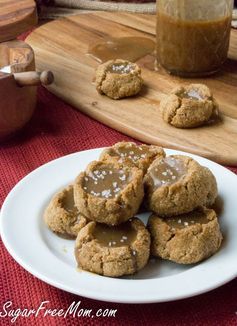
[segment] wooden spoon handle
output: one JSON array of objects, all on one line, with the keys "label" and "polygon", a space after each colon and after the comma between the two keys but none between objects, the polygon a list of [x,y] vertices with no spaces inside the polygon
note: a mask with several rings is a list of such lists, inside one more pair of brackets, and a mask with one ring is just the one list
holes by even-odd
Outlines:
[{"label": "wooden spoon handle", "polygon": [[19,86],[37,86],[43,84],[43,85],[47,85],[51,84],[54,80],[54,76],[52,72],[50,71],[37,72],[33,71],[28,71],[30,72],[26,72],[14,73],[14,77],[16,82]]}]

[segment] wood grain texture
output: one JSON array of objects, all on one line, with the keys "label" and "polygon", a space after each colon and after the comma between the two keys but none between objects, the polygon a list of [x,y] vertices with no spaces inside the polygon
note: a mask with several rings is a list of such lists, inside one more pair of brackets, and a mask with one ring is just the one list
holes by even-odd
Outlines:
[{"label": "wood grain texture", "polygon": [[[221,71],[213,77],[202,79],[183,79],[171,76],[163,71],[157,72],[153,70],[154,56],[149,55],[138,61],[142,69],[142,73],[145,85],[141,94],[133,98],[116,101],[110,99],[97,93],[93,81],[94,71],[98,63],[86,55],[89,45],[99,42],[107,37],[140,36],[145,36],[155,40],[155,16],[139,14],[96,12],[88,14],[83,14],[48,23],[38,28],[27,38],[27,42],[32,46],[35,52],[37,69],[42,70],[49,69],[53,71],[55,76],[55,83],[47,88],[52,92],[86,114],[126,134],[145,142],[182,150],[198,154],[224,164],[237,165],[237,31],[232,30],[229,59]],[[159,108],[160,99],[175,86],[181,84],[186,84],[192,82],[204,82],[212,89],[220,107],[222,121],[217,124],[189,130],[181,130],[170,126],[163,121]]]},{"label": "wood grain texture", "polygon": [[0,42],[3,42],[9,40],[15,39],[17,36],[31,28],[33,26],[37,24],[37,17],[36,4],[34,0],[0,0]]}]

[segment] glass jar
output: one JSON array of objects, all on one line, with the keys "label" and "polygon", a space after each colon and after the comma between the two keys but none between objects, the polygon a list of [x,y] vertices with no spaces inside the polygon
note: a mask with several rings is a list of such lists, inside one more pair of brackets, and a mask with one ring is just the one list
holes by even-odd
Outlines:
[{"label": "glass jar", "polygon": [[233,4],[233,0],[157,0],[157,28],[156,32],[157,46],[157,64],[162,66],[171,73],[181,76],[192,77],[208,75],[217,72],[226,60],[229,46]]}]

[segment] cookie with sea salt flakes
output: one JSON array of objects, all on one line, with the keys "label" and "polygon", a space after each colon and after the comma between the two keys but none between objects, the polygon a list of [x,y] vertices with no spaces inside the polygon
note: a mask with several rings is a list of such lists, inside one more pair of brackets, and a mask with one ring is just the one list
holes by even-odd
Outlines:
[{"label": "cookie with sea salt flakes", "polygon": [[104,224],[93,222],[89,222],[79,233],[76,240],[75,251],[75,257],[80,268],[102,275],[113,277],[120,277],[118,276],[133,274],[143,268],[148,262],[150,251],[150,235],[145,226],[138,218],[134,218],[118,226],[108,226]]},{"label": "cookie with sea salt flakes", "polygon": [[159,158],[154,161],[149,168],[144,178],[144,183],[146,196],[145,201],[147,207],[154,212],[161,216],[172,216],[190,212],[200,206],[204,206],[209,207],[214,203],[217,196],[217,185],[215,177],[209,169],[201,165],[190,157],[179,155],[174,155],[163,158]]},{"label": "cookie with sea salt flakes", "polygon": [[88,166],[84,172],[81,172],[74,182],[74,196],[75,204],[80,212],[87,218],[91,220],[110,225],[116,225],[125,222],[136,214],[143,199],[144,194],[143,183],[143,172],[139,169],[135,167],[131,168],[115,163],[100,161],[93,161]]},{"label": "cookie with sea salt flakes", "polygon": [[156,256],[182,264],[189,264],[196,263],[215,254],[220,247],[222,242],[222,236],[216,214],[214,210],[202,207],[190,213],[168,218],[161,218],[155,214],[151,215],[148,221],[148,226],[151,236],[151,255]]},{"label": "cookie with sea salt flakes", "polygon": [[165,157],[165,152],[161,147],[152,145],[147,145],[143,144],[139,145],[133,142],[128,142],[122,141],[124,142],[119,142],[115,144],[111,147],[109,147],[102,151],[100,158],[101,161],[120,163],[130,167],[134,166],[142,169],[145,174],[149,166],[156,158],[161,157]]},{"label": "cookie with sea salt flakes", "polygon": [[206,85],[202,84],[191,84],[185,87],[181,86],[177,87],[167,96],[161,101],[160,106],[164,120],[171,125],[177,128],[191,128],[200,126],[206,123],[213,118],[216,118],[218,115],[218,105],[210,90]]},{"label": "cookie with sea salt flakes", "polygon": [[125,97],[129,97],[137,94],[142,88],[143,82],[141,75],[141,70],[137,64],[125,60],[119,59],[114,60],[110,60],[98,66],[96,70],[95,81],[97,90],[100,94],[104,94],[113,99],[120,99]]}]

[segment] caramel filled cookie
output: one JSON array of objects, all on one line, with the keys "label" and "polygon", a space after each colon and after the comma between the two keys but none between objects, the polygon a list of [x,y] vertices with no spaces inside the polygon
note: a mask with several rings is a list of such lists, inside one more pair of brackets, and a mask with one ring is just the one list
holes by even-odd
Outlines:
[{"label": "caramel filled cookie", "polygon": [[133,167],[134,166],[142,169],[145,174],[150,164],[158,157],[165,157],[165,151],[160,147],[151,145],[149,146],[144,144],[140,145],[136,145],[135,143],[131,142],[118,142],[111,147],[107,148],[102,152],[100,156],[100,160],[104,161],[121,163],[127,166]]},{"label": "caramel filled cookie", "polygon": [[216,214],[214,210],[205,208],[201,208],[188,214],[184,214],[179,216],[166,218],[164,219],[155,215],[151,215],[148,222],[148,226],[151,236],[151,255],[156,256],[182,264],[189,264],[196,263],[215,254],[220,247],[222,240],[222,236]]},{"label": "caramel filled cookie", "polygon": [[191,84],[185,88],[181,86],[174,89],[171,94],[166,97],[161,101],[160,106],[164,120],[173,126],[180,128],[190,128],[199,126],[209,121],[211,117],[217,116],[218,112],[218,105],[212,94],[210,90],[206,85],[200,84]]},{"label": "caramel filled cookie", "polygon": [[86,225],[87,221],[85,217],[80,214],[74,204],[73,187],[74,186],[70,185],[61,191],[54,195],[46,209],[44,213],[44,218],[45,222],[50,229],[54,232],[64,236],[76,237],[80,229]]},{"label": "caramel filled cookie", "polygon": [[141,221],[136,218],[134,218],[120,225],[113,227],[93,222],[88,223],[78,234],[75,247],[75,256],[78,264],[82,269],[106,276],[115,277],[126,275],[133,274],[143,268],[147,263],[150,252],[150,235]]},{"label": "caramel filled cookie", "polygon": [[148,208],[161,216],[168,216],[177,215],[190,212],[200,206],[211,206],[214,202],[217,196],[217,184],[214,176],[208,168],[202,166],[190,157],[179,155],[173,155],[163,158],[159,158],[154,161],[149,168],[144,178],[145,191],[146,195],[145,201]]},{"label": "caramel filled cookie", "polygon": [[130,168],[118,164],[100,161],[94,161],[88,165],[87,169],[78,176],[74,184],[74,195],[75,203],[79,211],[87,218],[91,220],[110,225],[116,225],[124,222],[136,214],[143,199],[144,194],[143,183],[143,172],[136,167]]},{"label": "caramel filled cookie", "polygon": [[101,94],[104,94],[113,99],[119,99],[135,95],[140,91],[143,83],[141,76],[141,70],[137,64],[125,60],[119,59],[114,60],[110,60],[98,66],[95,77],[96,87],[97,91]]}]

